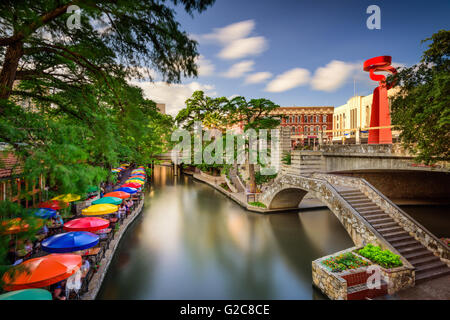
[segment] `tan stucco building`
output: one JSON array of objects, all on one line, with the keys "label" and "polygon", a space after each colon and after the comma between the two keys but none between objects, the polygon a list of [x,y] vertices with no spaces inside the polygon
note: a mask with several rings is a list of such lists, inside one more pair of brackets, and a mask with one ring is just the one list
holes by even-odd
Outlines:
[{"label": "tan stucco building", "polygon": [[[333,140],[341,140],[344,136],[345,132],[347,137],[353,136],[356,132],[349,132],[349,130],[361,129],[361,131],[370,126],[370,118],[373,94],[365,96],[354,96],[349,99],[346,104],[339,106],[334,109],[333,120]],[[398,92],[399,88],[393,88],[388,91],[388,97],[391,98]]]}]

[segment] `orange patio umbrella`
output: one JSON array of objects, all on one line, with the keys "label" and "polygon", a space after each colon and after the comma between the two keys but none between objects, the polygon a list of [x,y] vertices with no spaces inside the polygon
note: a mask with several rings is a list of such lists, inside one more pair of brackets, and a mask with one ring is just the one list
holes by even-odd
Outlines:
[{"label": "orange patio umbrella", "polygon": [[3,277],[4,284],[4,289],[8,291],[18,290],[32,288],[39,288],[47,286],[68,278],[73,274],[81,267],[82,259],[80,255],[68,254],[51,254],[49,255],[28,260],[12,268],[5,273]]},{"label": "orange patio umbrella", "polygon": [[121,199],[125,199],[130,197],[130,194],[122,191],[114,191],[116,192],[111,192],[104,195],[104,197],[116,197]]}]

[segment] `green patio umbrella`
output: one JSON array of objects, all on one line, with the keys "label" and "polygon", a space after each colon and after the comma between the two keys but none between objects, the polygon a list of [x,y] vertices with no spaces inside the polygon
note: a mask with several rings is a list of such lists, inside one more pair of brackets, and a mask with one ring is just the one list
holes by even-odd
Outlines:
[{"label": "green patio umbrella", "polygon": [[122,203],[122,199],[121,198],[113,197],[104,197],[99,199],[98,199],[92,202],[93,205],[100,204],[111,204],[118,205]]},{"label": "green patio umbrella", "polygon": [[46,290],[42,289],[22,289],[24,290],[13,291],[0,295],[0,300],[52,300],[52,296],[50,292]]}]

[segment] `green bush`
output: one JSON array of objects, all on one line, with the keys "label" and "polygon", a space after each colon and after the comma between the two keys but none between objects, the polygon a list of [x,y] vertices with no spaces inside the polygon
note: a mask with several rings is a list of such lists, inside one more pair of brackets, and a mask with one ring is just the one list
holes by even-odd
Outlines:
[{"label": "green bush", "polygon": [[371,244],[367,244],[366,246],[358,251],[360,255],[385,268],[389,268],[398,267],[403,265],[399,256],[395,254],[388,250],[381,250],[380,246],[375,246]]},{"label": "green bush", "polygon": [[285,165],[291,165],[291,154],[292,153],[288,152],[284,154],[281,160]]},{"label": "green bush", "polygon": [[257,185],[261,185],[270,181],[271,180],[276,178],[277,174],[271,175],[263,175],[259,172],[255,172],[255,181]]},{"label": "green bush", "polygon": [[261,202],[249,202],[248,204],[252,206],[264,208],[267,208],[265,204]]}]

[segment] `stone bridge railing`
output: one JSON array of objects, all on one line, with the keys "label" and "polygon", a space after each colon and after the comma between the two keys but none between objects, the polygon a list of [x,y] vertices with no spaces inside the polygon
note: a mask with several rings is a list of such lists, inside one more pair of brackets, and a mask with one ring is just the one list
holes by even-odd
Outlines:
[{"label": "stone bridge railing", "polygon": [[[413,271],[414,267],[388,242],[342,197],[332,184],[325,179],[316,177],[309,177],[298,175],[292,175],[288,174],[277,178],[271,187],[260,197],[260,201],[264,203],[269,209],[274,209],[273,201],[277,202],[277,198],[284,193],[291,197],[294,196],[298,197],[297,207],[303,196],[308,192],[312,194],[329,208],[342,224],[350,236],[356,246],[363,246],[369,243],[380,245],[384,249],[388,249],[394,253],[402,257],[403,265]],[[295,203],[287,203],[287,207],[294,209]],[[297,194],[292,194],[292,190],[298,190]],[[282,205],[278,202],[276,206]]]},{"label": "stone bridge railing", "polygon": [[367,196],[377,205],[394,219],[401,226],[418,241],[428,249],[441,258],[446,264],[450,266],[450,249],[434,235],[409,215],[397,206],[390,200],[368,182],[364,179],[345,176],[327,174],[315,173],[312,177],[325,180],[334,185],[339,185],[350,186],[360,190]]}]

